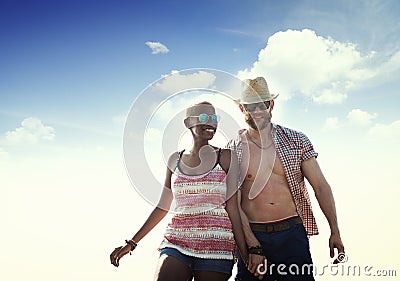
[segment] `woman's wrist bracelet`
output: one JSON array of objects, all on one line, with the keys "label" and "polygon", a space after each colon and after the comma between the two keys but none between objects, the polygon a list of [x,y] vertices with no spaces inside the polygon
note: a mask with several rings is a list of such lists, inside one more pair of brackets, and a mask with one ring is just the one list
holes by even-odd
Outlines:
[{"label": "woman's wrist bracelet", "polygon": [[138,243],[134,241],[132,239],[130,240],[125,240],[126,244],[130,246],[130,254],[131,256],[131,252],[137,247]]}]

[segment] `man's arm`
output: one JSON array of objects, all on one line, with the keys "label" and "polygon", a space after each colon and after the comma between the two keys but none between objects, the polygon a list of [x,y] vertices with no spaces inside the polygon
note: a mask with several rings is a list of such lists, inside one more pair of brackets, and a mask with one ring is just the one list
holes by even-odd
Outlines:
[{"label": "man's arm", "polygon": [[331,187],[326,180],[315,157],[311,157],[303,162],[301,167],[304,175],[312,187],[315,193],[315,195],[320,207],[326,218],[330,226],[331,234],[329,241],[330,253],[331,258],[335,257],[334,256],[334,249],[336,248],[339,253],[344,253],[344,247],[341,239],[338,225],[337,218],[335,203]]}]

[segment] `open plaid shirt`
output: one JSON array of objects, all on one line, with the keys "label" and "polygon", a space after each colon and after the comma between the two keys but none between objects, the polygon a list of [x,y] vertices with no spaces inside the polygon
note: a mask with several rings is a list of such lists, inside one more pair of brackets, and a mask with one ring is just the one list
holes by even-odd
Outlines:
[{"label": "open plaid shirt", "polygon": [[[318,234],[318,228],[312,210],[310,198],[305,184],[304,175],[302,174],[301,167],[302,162],[312,157],[317,157],[318,154],[315,152],[313,146],[308,138],[305,134],[274,124],[273,124],[272,137],[279,157],[283,165],[287,181],[289,185],[291,193],[293,197],[297,212],[303,221],[303,224],[309,236]],[[246,131],[242,129],[236,139],[230,140],[226,147],[228,147],[236,152],[240,163],[242,158],[243,150],[240,135]]]}]

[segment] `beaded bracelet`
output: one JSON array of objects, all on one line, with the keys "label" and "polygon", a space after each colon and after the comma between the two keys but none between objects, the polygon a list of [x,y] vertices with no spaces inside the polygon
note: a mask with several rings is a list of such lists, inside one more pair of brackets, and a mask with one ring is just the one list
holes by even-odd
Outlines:
[{"label": "beaded bracelet", "polygon": [[248,248],[248,250],[249,254],[254,254],[264,256],[263,250],[261,245],[256,245],[258,246],[253,246]]},{"label": "beaded bracelet", "polygon": [[125,240],[126,244],[128,244],[130,247],[130,254],[131,256],[132,252],[137,246],[138,245],[137,242],[136,242],[131,239],[132,240]]}]

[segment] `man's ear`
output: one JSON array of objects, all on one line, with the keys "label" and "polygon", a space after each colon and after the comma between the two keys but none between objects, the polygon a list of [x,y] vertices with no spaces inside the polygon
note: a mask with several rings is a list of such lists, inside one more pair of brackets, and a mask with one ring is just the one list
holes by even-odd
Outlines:
[{"label": "man's ear", "polygon": [[274,100],[271,100],[271,102],[270,106],[271,110],[273,109],[274,105]]},{"label": "man's ear", "polygon": [[239,104],[239,107],[242,113],[245,113],[245,110],[242,104]]}]

